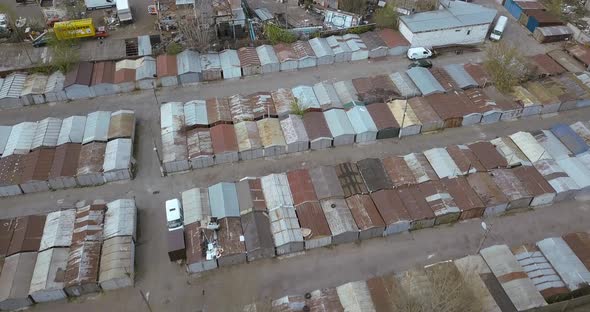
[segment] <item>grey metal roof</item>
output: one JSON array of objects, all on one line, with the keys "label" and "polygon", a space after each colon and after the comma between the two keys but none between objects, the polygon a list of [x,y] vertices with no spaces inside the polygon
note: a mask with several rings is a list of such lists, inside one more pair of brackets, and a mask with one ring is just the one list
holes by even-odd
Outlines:
[{"label": "grey metal roof", "polygon": [[5,78],[1,88],[0,89],[0,99],[7,98],[19,98],[23,89],[24,85],[27,75],[22,73],[11,73]]},{"label": "grey metal roof", "polygon": [[309,42],[314,52],[319,59],[319,57],[328,56],[333,56],[334,54],[331,47],[330,46],[325,38],[323,38],[317,37],[319,38],[314,38],[309,40]]},{"label": "grey metal roof", "polygon": [[137,37],[138,43],[138,56],[148,56],[152,55],[152,47],[150,37],[149,35],[145,35],[143,36],[139,36]]},{"label": "grey metal roof", "polygon": [[563,26],[559,26],[539,27],[535,28],[535,32],[540,32],[544,37],[550,36],[571,35],[573,35],[573,32],[571,28],[567,26],[561,25]]},{"label": "grey metal roof", "polygon": [[303,242],[303,238],[295,210],[293,206],[279,206],[274,208],[270,208],[268,213],[271,224],[271,230],[274,239],[274,243],[277,247],[294,242]]},{"label": "grey metal roof", "polygon": [[28,76],[25,81],[23,88],[20,95],[39,94],[43,94],[48,80],[48,76],[41,74],[37,73]]},{"label": "grey metal roof", "polygon": [[420,90],[416,86],[410,77],[404,72],[395,72],[389,75],[396,88],[400,93],[400,95],[407,98],[421,95]]},{"label": "grey metal roof", "polygon": [[272,64],[278,64],[279,62],[278,58],[272,46],[268,45],[263,45],[256,48],[257,53],[260,60],[261,65]]},{"label": "grey metal roof", "polygon": [[334,87],[331,83],[326,81],[320,82],[315,84],[313,88],[315,94],[320,106],[323,110],[331,108],[342,108],[342,103]]},{"label": "grey metal roof", "polygon": [[195,100],[184,103],[184,122],[187,127],[191,127],[193,126],[200,125],[204,126],[209,124],[206,105],[206,101],[202,100]]},{"label": "grey metal roof", "polygon": [[69,252],[69,248],[52,248],[39,253],[38,253],[33,273],[29,290],[29,293],[34,297],[37,292],[56,290],[62,290],[64,286],[64,281],[61,276],[66,269]]},{"label": "grey metal roof", "polygon": [[200,56],[198,52],[193,51],[189,50],[185,50],[177,55],[177,67],[178,75],[189,73],[200,73],[201,69]]},{"label": "grey metal roof", "polygon": [[13,154],[25,154],[29,152],[32,144],[33,139],[37,126],[37,122],[23,122],[13,126],[11,133],[7,141],[5,149],[2,158]]},{"label": "grey metal roof", "polygon": [[211,211],[211,215],[218,218],[231,217],[239,217],[240,213],[237,192],[235,183],[225,182],[221,182],[208,187],[209,199]]},{"label": "grey metal roof", "polygon": [[406,71],[408,75],[424,96],[429,95],[434,93],[445,92],[445,90],[431,73],[428,69],[421,67],[414,67]]},{"label": "grey metal roof", "polygon": [[327,38],[326,37],[327,42],[330,46],[332,49],[334,55],[339,54],[346,53],[350,53],[352,52],[350,48],[342,36],[331,36]]},{"label": "grey metal roof", "polygon": [[71,116],[64,119],[62,123],[57,142],[57,145],[68,143],[82,143],[83,139],[85,126],[87,117],[85,116]]},{"label": "grey metal roof", "polygon": [[[179,131],[184,127],[185,123],[185,111],[184,104],[180,102],[168,102],[161,105],[160,110],[160,114],[161,122],[160,120],[161,129],[171,128],[175,131]],[[205,109],[205,115],[206,113],[206,107]],[[200,110],[197,112],[201,112]]]},{"label": "grey metal roof", "polygon": [[124,138],[120,138],[108,142],[106,146],[104,161],[103,166],[103,172],[106,172],[124,169],[130,169],[132,156],[132,143],[131,139]]},{"label": "grey metal roof", "polygon": [[49,76],[45,88],[45,93],[55,92],[63,90],[65,81],[65,76],[60,71],[56,71]]},{"label": "grey metal roof", "polygon": [[75,209],[67,209],[65,210],[52,212],[47,215],[39,248],[40,251],[50,248],[57,247],[67,247],[71,245],[76,215]]},{"label": "grey metal roof", "polygon": [[272,174],[265,176],[261,177],[261,183],[266,203],[269,210],[274,209],[278,207],[289,206],[293,206],[293,200],[288,181],[287,176],[284,172],[279,174]]},{"label": "grey metal roof", "polygon": [[107,210],[105,214],[103,233],[104,240],[118,236],[132,236],[135,240],[137,221],[137,208],[134,199],[117,199],[117,200],[107,203]]},{"label": "grey metal roof", "polygon": [[590,283],[590,273],[588,270],[564,240],[560,237],[551,237],[537,242],[537,245],[542,252],[564,281],[569,289],[572,291],[579,289]]},{"label": "grey metal roof", "polygon": [[157,71],[156,60],[152,57],[146,56],[136,60],[136,80],[149,79],[155,79],[154,75],[157,75]]},{"label": "grey metal roof", "polygon": [[97,111],[88,114],[86,121],[82,143],[83,144],[89,143],[93,141],[97,141],[106,142],[108,139],[108,131],[110,122],[111,112],[109,111]]},{"label": "grey metal roof", "polygon": [[463,64],[450,64],[443,66],[444,69],[458,86],[459,88],[463,89],[471,87],[475,87],[479,85],[469,74],[465,69]]},{"label": "grey metal roof", "polygon": [[356,133],[359,134],[367,132],[377,132],[378,130],[368,111],[365,107],[359,106],[355,106],[346,112],[347,115]]},{"label": "grey metal roof", "polygon": [[192,188],[181,193],[182,204],[183,210],[184,224],[187,225],[195,222],[204,220],[211,215],[211,210],[209,201],[209,197],[208,188]]},{"label": "grey metal roof", "polygon": [[4,153],[5,148],[9,137],[12,130],[12,126],[0,126],[0,155]]},{"label": "grey metal roof", "polygon": [[489,8],[474,4],[457,1],[453,1],[449,8],[434,11],[424,12],[414,14],[400,17],[400,20],[413,32],[424,32],[478,25],[485,24],[490,24],[494,21],[497,11]]},{"label": "grey metal roof", "polygon": [[218,53],[208,53],[204,54],[201,54],[200,57],[201,68],[204,72],[204,70],[221,69],[221,62],[220,57]]},{"label": "grey metal roof", "polygon": [[341,109],[333,109],[324,112],[324,116],[327,124],[333,137],[337,137],[343,135],[348,135],[348,134],[352,135],[356,134],[350,121],[345,111]]},{"label": "grey metal roof", "polygon": [[48,117],[38,122],[37,127],[33,141],[31,149],[34,149],[40,147],[56,147],[58,139],[62,125],[62,120],[57,118],[52,117]]},{"label": "grey metal roof", "polygon": [[221,67],[224,72],[224,76],[226,71],[237,71],[234,73],[234,77],[241,77],[241,69],[240,60],[237,51],[232,49],[228,49],[223,51],[219,54],[220,58]]},{"label": "grey metal roof", "polygon": [[320,109],[320,105],[314,91],[313,87],[307,86],[298,86],[291,89],[294,96],[298,100],[297,102],[300,108],[304,110],[311,109]]},{"label": "grey metal roof", "polygon": [[268,20],[274,19],[274,17],[272,13],[266,8],[260,8],[254,10],[256,14],[260,19],[263,23],[264,22]]},{"label": "grey metal roof", "polygon": [[461,174],[461,170],[457,166],[447,151],[443,148],[432,148],[434,149],[425,150],[423,153],[439,177],[440,178],[452,178],[457,176]]}]

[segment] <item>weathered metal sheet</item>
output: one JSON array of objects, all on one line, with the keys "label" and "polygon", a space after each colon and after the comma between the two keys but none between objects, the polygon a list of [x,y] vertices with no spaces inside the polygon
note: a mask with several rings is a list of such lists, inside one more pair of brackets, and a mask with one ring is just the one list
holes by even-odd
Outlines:
[{"label": "weathered metal sheet", "polygon": [[37,126],[37,122],[21,122],[21,123],[14,125],[11,132],[6,144],[2,157],[6,157],[15,154],[26,154],[30,152]]},{"label": "weathered metal sheet", "polygon": [[534,163],[535,168],[547,181],[555,191],[556,195],[553,201],[559,201],[573,198],[576,191],[580,189],[576,182],[559,166],[555,160],[550,159],[548,160],[542,160]]},{"label": "weathered metal sheet", "polygon": [[463,65],[459,64],[450,64],[443,66],[443,68],[453,81],[456,86],[461,89],[465,89],[479,86],[478,84],[470,75],[465,69]]},{"label": "weathered metal sheet", "polygon": [[488,173],[475,173],[466,177],[472,188],[478,195],[484,204],[486,208],[484,212],[484,216],[498,215],[504,212],[508,206],[508,199],[500,188],[496,184]]},{"label": "weathered metal sheet", "polygon": [[200,59],[202,78],[204,81],[208,81],[221,80],[222,78],[222,71],[220,58],[218,53],[208,53],[200,55]]},{"label": "weathered metal sheet", "polygon": [[4,263],[0,277],[0,309],[5,310],[14,310],[23,308],[34,304],[28,295],[37,257],[37,252],[28,252],[11,256],[4,259]]},{"label": "weathered metal sheet", "polygon": [[267,208],[263,191],[260,178],[247,177],[242,179],[236,183],[236,187],[238,195],[238,199],[240,210],[241,216],[252,211],[261,212],[266,212]]},{"label": "weathered metal sheet", "polygon": [[343,163],[335,166],[336,173],[341,186],[344,192],[344,197],[348,197],[357,194],[367,194],[368,192],[367,188],[360,172],[356,163],[349,163]]},{"label": "weathered metal sheet", "polygon": [[440,178],[453,178],[461,174],[461,170],[457,166],[446,150],[443,148],[432,148],[434,149],[425,150],[424,155],[428,160],[434,170]]},{"label": "weathered metal sheet", "polygon": [[317,65],[328,65],[334,63],[334,53],[326,39],[318,37],[319,38],[313,38],[308,41],[313,51],[317,58]]},{"label": "weathered metal sheet", "polygon": [[377,76],[356,78],[352,79],[352,83],[357,93],[359,100],[367,105],[378,102],[380,103],[389,101],[391,99],[399,97],[399,93],[388,76],[384,75],[379,75]]},{"label": "weathered metal sheet", "polygon": [[217,97],[213,98],[206,99],[207,115],[207,119],[211,127],[220,124],[229,124],[233,122],[230,106],[227,98],[222,98]]},{"label": "weathered metal sheet", "polygon": [[[195,127],[198,128],[203,128],[209,127],[209,122],[208,118],[206,101],[202,100],[195,100],[184,103],[183,108],[184,126],[191,128]],[[182,114],[179,112],[174,115],[181,117]],[[182,121],[174,123],[177,124],[183,125]],[[162,127],[164,125],[162,122]]]},{"label": "weathered metal sheet", "polygon": [[376,158],[368,158],[357,162],[358,169],[366,184],[368,192],[375,192],[379,190],[385,189],[389,189],[393,187],[392,183],[390,180],[380,159]]},{"label": "weathered metal sheet", "polygon": [[280,43],[273,46],[274,51],[277,57],[280,64],[280,71],[292,71],[298,69],[298,60],[297,56],[295,52],[292,48],[291,45],[287,44]]},{"label": "weathered metal sheet", "polygon": [[243,76],[250,76],[260,74],[262,73],[261,68],[261,63],[255,48],[253,47],[242,47],[237,51],[240,62],[241,67]]},{"label": "weathered metal sheet", "polygon": [[240,159],[245,160],[249,160],[264,157],[264,152],[263,147],[258,127],[256,122],[252,121],[242,121],[234,124],[234,128],[237,141],[238,145],[238,150],[240,154]]},{"label": "weathered metal sheet", "polygon": [[263,74],[277,72],[280,70],[280,64],[277,56],[274,51],[273,47],[269,45],[261,45],[256,48],[257,53],[261,64]]},{"label": "weathered metal sheet", "polygon": [[175,86],[179,84],[178,76],[177,55],[159,55],[156,60],[156,70],[159,84],[164,87]]},{"label": "weathered metal sheet", "polygon": [[317,198],[320,200],[332,198],[344,197],[344,192],[339,182],[337,173],[335,168],[331,166],[320,166],[309,170],[309,172],[315,191]]},{"label": "weathered metal sheet", "polygon": [[493,143],[485,142],[477,142],[468,145],[469,150],[473,152],[482,165],[488,170],[496,168],[504,168],[508,166],[506,159],[502,156],[494,146]]},{"label": "weathered metal sheet", "polygon": [[373,201],[369,195],[356,194],[346,198],[346,202],[359,229],[359,240],[382,236],[385,228],[385,223]]},{"label": "weathered metal sheet", "polygon": [[352,52],[349,47],[346,43],[342,36],[331,36],[326,38],[327,42],[331,48],[334,55],[334,62],[338,63],[339,62],[346,62],[350,61],[352,56]]},{"label": "weathered metal sheet", "polygon": [[254,120],[254,115],[252,110],[252,106],[250,102],[248,97],[239,94],[228,97],[230,111],[232,118],[234,124],[238,123],[242,121],[250,121]]},{"label": "weathered metal sheet", "polygon": [[100,263],[99,282],[102,290],[113,290],[121,288],[130,287],[134,287],[135,268],[134,270],[135,250],[135,244],[132,238],[128,236],[110,238],[104,242],[102,247]]},{"label": "weathered metal sheet", "polygon": [[386,226],[384,233],[384,235],[388,235],[408,231],[412,220],[410,216],[398,195],[397,191],[385,189],[387,190],[381,190],[370,194],[371,197],[376,207],[384,221]]},{"label": "weathered metal sheet", "polygon": [[334,146],[342,145],[346,145],[353,144],[355,140],[355,132],[352,125],[347,116],[347,112],[341,109],[333,109],[324,112],[323,114],[329,129],[330,129],[331,135],[334,138],[333,143]]},{"label": "weathered metal sheet", "polygon": [[81,144],[85,144],[96,141],[97,142],[106,142],[108,139],[108,134],[111,115],[111,111],[97,111],[88,114],[86,120],[83,139]]},{"label": "weathered metal sheet", "polygon": [[105,241],[114,237],[129,236],[134,240],[136,239],[137,215],[137,208],[134,199],[117,199],[117,200],[107,203],[107,210],[105,214],[103,236]]},{"label": "weathered metal sheet", "polygon": [[98,284],[101,243],[100,241],[83,241],[78,243],[74,243],[70,249],[64,278],[65,284],[64,289],[69,296],[77,297],[89,293],[97,292],[101,289]]},{"label": "weathered metal sheet", "polygon": [[293,206],[286,206],[282,205],[274,208],[269,208],[269,216],[271,223],[271,231],[273,235],[277,255],[281,255],[301,251],[304,249],[304,242],[301,229]]},{"label": "weathered metal sheet", "polygon": [[[178,240],[169,241],[174,237],[169,236],[168,246],[172,249],[173,255],[172,259],[177,258],[184,258],[184,254],[181,255],[180,252],[184,253],[185,245],[186,243],[186,257],[187,273],[195,273],[215,269],[218,265],[215,257],[208,257],[203,251],[204,244],[209,244],[214,236],[214,231],[201,226],[201,221],[197,221],[184,226],[184,239],[181,235]],[[173,231],[174,234],[182,234],[183,230],[176,230],[179,232]],[[176,253],[178,251],[178,256]]]},{"label": "weathered metal sheet", "polygon": [[293,199],[293,204],[296,206],[306,202],[318,201],[314,188],[311,177],[307,169],[298,169],[287,172],[287,177],[289,184],[290,189]]},{"label": "weathered metal sheet", "polygon": [[[424,98],[420,97],[416,97],[408,99],[407,103],[412,112],[422,126],[420,131],[424,133],[426,132],[435,131],[444,128],[444,121],[439,117],[437,113],[428,103]],[[408,114],[408,109],[406,109],[406,118]]]},{"label": "weathered metal sheet", "polygon": [[238,79],[242,76],[242,72],[241,68],[240,59],[236,50],[228,49],[223,51],[219,54],[220,58],[220,63],[222,71],[223,77],[225,80],[234,79]]},{"label": "weathered metal sheet", "polygon": [[209,186],[208,190],[209,196],[209,202],[211,210],[211,216],[219,218],[219,219],[229,217],[239,217],[240,215],[239,205],[235,183],[225,182],[221,182],[216,184]]},{"label": "weathered metal sheet", "polygon": [[52,212],[47,215],[39,247],[39,251],[43,251],[47,249],[58,247],[69,247],[72,241],[72,237],[76,216],[76,212],[73,208],[59,211]]},{"label": "weathered metal sheet", "polygon": [[499,154],[504,158],[506,162],[508,167],[513,167],[522,165],[525,166],[529,166],[533,164],[529,160],[513,141],[508,137],[500,137],[490,141],[490,143],[494,145]]},{"label": "weathered metal sheet", "polygon": [[326,81],[321,82],[317,83],[312,87],[314,92],[321,109],[324,111],[334,108],[343,108],[342,103],[332,83]]},{"label": "weathered metal sheet", "polygon": [[55,102],[62,101],[66,101],[67,99],[66,93],[63,89],[65,80],[65,76],[60,71],[56,71],[49,76],[45,87],[44,94],[46,101],[50,103]]},{"label": "weathered metal sheet", "polygon": [[414,176],[417,183],[422,183],[428,181],[438,180],[438,177],[428,161],[425,156],[421,153],[411,153],[403,157],[407,165],[411,171]]},{"label": "weathered metal sheet", "polygon": [[308,112],[302,117],[306,132],[310,141],[310,147],[312,150],[328,148],[332,146],[333,137],[332,136],[322,112]]},{"label": "weathered metal sheet", "polygon": [[260,259],[274,257],[275,252],[270,225],[270,221],[267,212],[253,211],[241,216],[241,223],[244,235],[244,240],[248,261],[254,261]]},{"label": "weathered metal sheet", "polygon": [[378,130],[376,139],[394,138],[399,136],[400,127],[398,123],[394,117],[386,103],[375,103],[366,107],[370,115]]},{"label": "weathered metal sheet", "polygon": [[52,248],[39,253],[38,253],[29,289],[29,294],[34,301],[38,303],[54,301],[64,299],[66,298],[66,294],[63,289],[64,285],[63,273],[65,272],[69,253],[69,248]]},{"label": "weathered metal sheet", "polygon": [[333,84],[336,92],[344,108],[347,109],[355,105],[355,103],[360,102],[357,92],[351,80],[345,80],[343,81],[338,81]]},{"label": "weathered metal sheet", "polygon": [[572,157],[557,159],[556,162],[563,170],[567,175],[573,179],[576,184],[580,187],[580,190],[587,190],[590,186],[590,169],[585,166],[578,158]]},{"label": "weathered metal sheet", "polygon": [[98,142],[93,142],[82,146],[80,151],[76,177],[79,185],[85,186],[92,185],[99,185],[104,183],[104,179],[102,169],[106,148],[106,143]]},{"label": "weathered metal sheet", "polygon": [[507,210],[512,209],[528,207],[533,197],[519,179],[514,174],[511,169],[494,169],[490,171],[492,179],[508,199],[508,205]]},{"label": "weathered metal sheet", "polygon": [[120,138],[108,142],[106,146],[104,158],[103,169],[105,180],[109,182],[121,180],[127,180],[132,178],[133,146],[131,139]]},{"label": "weathered metal sheet", "polygon": [[398,195],[406,209],[412,221],[410,225],[410,230],[417,230],[434,226],[435,222],[435,215],[433,211],[418,188],[417,186],[406,186],[397,188]]},{"label": "weathered metal sheet", "polygon": [[62,124],[62,120],[57,118],[49,117],[42,120],[37,123],[37,128],[32,142],[31,149],[34,149],[42,147],[56,147],[57,143]]},{"label": "weathered metal sheet", "polygon": [[427,102],[436,112],[444,122],[444,128],[450,128],[464,126],[480,122],[481,118],[481,114],[470,107],[472,104],[470,103],[468,98],[461,93],[456,91],[443,94],[433,94],[424,98]]},{"label": "weathered metal sheet", "polygon": [[403,157],[395,156],[385,158],[382,160],[383,166],[391,181],[394,188],[395,188],[407,185],[412,185],[417,184],[416,178],[410,168],[406,162]]},{"label": "weathered metal sheet", "polygon": [[570,233],[561,237],[567,244],[577,257],[584,265],[587,270],[590,266],[590,235],[586,232],[578,232],[574,233]]},{"label": "weathered metal sheet", "polygon": [[485,209],[485,205],[474,190],[472,188],[464,177],[458,177],[454,179],[445,179],[441,181],[461,211],[460,220],[464,220],[474,218],[480,218],[483,216]]},{"label": "weathered metal sheet", "polygon": [[359,35],[350,33],[343,35],[343,38],[351,51],[351,61],[355,61],[367,59],[369,56],[369,50]]},{"label": "weathered metal sheet", "polygon": [[417,185],[420,191],[434,213],[436,218],[435,223],[436,225],[455,222],[460,216],[460,209],[444,185],[441,181],[429,181]]},{"label": "weathered metal sheet", "polygon": [[279,119],[275,118],[265,118],[259,120],[256,122],[260,135],[262,145],[264,148],[264,156],[266,157],[277,156],[286,153],[287,148],[287,144],[284,137],[280,124]]},{"label": "weathered metal sheet", "polygon": [[460,175],[464,175],[475,172],[483,172],[487,170],[482,164],[477,157],[470,148],[465,145],[453,145],[447,147],[446,150],[449,155],[452,159],[455,164],[459,169]]},{"label": "weathered metal sheet", "polygon": [[178,72],[179,80],[182,85],[188,85],[196,83],[202,80],[201,65],[200,60],[200,56],[198,52],[192,51],[187,49],[177,55],[177,68]]},{"label": "weathered metal sheet", "polygon": [[187,141],[186,133],[181,131],[174,131],[170,128],[161,130],[162,144],[162,161],[165,171],[168,173],[178,172],[190,169],[188,158]]},{"label": "weathered metal sheet", "polygon": [[421,130],[422,124],[416,115],[413,109],[406,100],[395,100],[387,103],[388,106],[392,114],[400,126],[400,130],[399,135],[400,137],[419,134]]},{"label": "weathered metal sheet", "polygon": [[294,51],[298,59],[298,64],[297,68],[301,69],[306,68],[313,67],[317,66],[317,58],[312,47],[308,41],[298,41],[292,44],[292,48]]},{"label": "weathered metal sheet", "polygon": [[563,144],[560,141],[551,131],[547,130],[538,130],[530,132],[538,142],[542,146],[549,156],[556,160],[560,159],[567,158],[573,155],[569,149]]},{"label": "weathered metal sheet", "polygon": [[121,138],[130,138],[133,142],[135,135],[135,124],[136,120],[134,111],[130,110],[120,110],[112,113],[109,125],[108,136],[108,140],[111,140]]},{"label": "weathered metal sheet", "polygon": [[61,125],[57,142],[57,145],[61,145],[67,143],[82,143],[83,139],[86,122],[86,116],[71,116],[64,119]]},{"label": "weathered metal sheet", "polygon": [[209,201],[209,197],[208,188],[192,188],[181,193],[182,204],[183,212],[183,221],[185,226],[186,226],[192,223],[201,221],[205,222],[207,218],[211,216],[211,210]]},{"label": "weathered metal sheet", "polygon": [[280,88],[270,93],[274,102],[277,115],[280,117],[286,116],[292,112],[293,103],[295,102],[295,98],[291,90],[291,89]]},{"label": "weathered metal sheet", "polygon": [[213,126],[210,131],[213,151],[215,155],[215,163],[220,164],[230,162],[238,161],[238,146],[237,139],[233,125],[219,124],[220,125]]},{"label": "weathered metal sheet", "polygon": [[291,89],[293,95],[299,108],[305,111],[322,111],[320,104],[314,92],[314,88],[310,86],[298,86]]},{"label": "weathered metal sheet", "polygon": [[402,97],[407,98],[419,96],[422,95],[420,91],[406,72],[394,72],[388,76]]},{"label": "weathered metal sheet", "polygon": [[304,151],[309,149],[309,138],[307,134],[303,120],[300,115],[289,115],[280,121],[281,128],[287,145],[287,153],[291,153]]},{"label": "weathered metal sheet", "polygon": [[341,285],[336,288],[341,304],[345,311],[375,311],[373,303],[369,290],[365,281],[358,281],[354,282],[351,282]]},{"label": "weathered metal sheet", "polygon": [[330,311],[339,312],[345,311],[341,304],[339,299],[338,294],[335,288],[325,288],[321,289],[315,290],[309,293],[309,298],[305,298],[305,305],[309,307],[311,311],[321,311],[326,312]]},{"label": "weathered metal sheet", "polygon": [[257,92],[249,95],[249,101],[252,106],[252,111],[254,115],[254,120],[257,120],[270,117],[274,118],[278,117],[277,111],[275,105],[273,98],[270,92]]},{"label": "weathered metal sheet", "polygon": [[440,93],[445,92],[445,90],[428,69],[421,67],[414,67],[406,71],[406,72],[411,79],[423,95],[425,96],[436,93]]},{"label": "weathered metal sheet", "polygon": [[536,163],[538,161],[551,159],[551,157],[546,151],[535,139],[530,133],[521,131],[508,136],[532,163]]},{"label": "weathered metal sheet", "polygon": [[332,234],[332,243],[334,244],[349,243],[358,240],[359,230],[348,206],[346,202],[343,198],[334,198],[320,201],[321,206]]},{"label": "weathered metal sheet", "polygon": [[106,205],[103,203],[98,201],[91,204],[77,209],[76,214],[76,218],[74,226],[74,231],[72,237],[72,246],[84,242],[88,241],[101,242],[103,238],[103,228]]},{"label": "weathered metal sheet", "polygon": [[22,194],[22,190],[18,184],[20,183],[22,172],[24,168],[24,164],[22,161],[25,156],[16,154],[6,157],[0,159],[0,196],[10,196]]},{"label": "weathered metal sheet", "polygon": [[12,126],[0,126],[0,155],[4,153],[5,148],[9,137],[12,130]]},{"label": "weathered metal sheet", "polygon": [[225,217],[218,221],[219,223],[219,228],[217,231],[217,239],[218,245],[224,250],[217,259],[219,267],[244,263],[247,261],[246,248],[244,241],[243,232],[240,217]]},{"label": "weathered metal sheet", "polygon": [[55,150],[53,149],[38,149],[24,156],[23,160],[24,166],[21,176],[20,186],[24,193],[29,193],[47,191],[49,190],[49,186],[47,182],[53,161]]},{"label": "weathered metal sheet", "polygon": [[214,163],[214,153],[212,140],[211,135],[209,129],[196,128],[186,132],[187,138],[186,137],[187,143],[188,159],[193,169],[197,169],[212,166]]},{"label": "weathered metal sheet", "polygon": [[551,132],[571,151],[574,155],[578,155],[587,151],[589,148],[583,138],[579,136],[575,131],[568,126],[564,124],[558,124],[551,127]]},{"label": "weathered metal sheet", "polygon": [[297,205],[295,207],[303,235],[303,238],[305,242],[305,249],[309,249],[321,247],[329,245],[332,243],[332,233],[329,226],[319,201],[308,201]]},{"label": "weathered metal sheet", "polygon": [[294,204],[292,195],[290,189],[287,174],[283,173],[278,174],[272,174],[261,177],[261,182],[262,188],[266,203],[267,208],[270,210],[278,207],[289,206],[293,206]]},{"label": "weathered metal sheet", "polygon": [[540,250],[561,277],[570,291],[574,291],[586,287],[590,281],[590,273],[588,270],[564,240],[560,237],[551,237],[537,242],[536,244]]},{"label": "weathered metal sheet", "polygon": [[520,166],[512,170],[516,177],[521,181],[523,185],[533,197],[530,206],[534,207],[543,205],[547,205],[553,202],[555,195],[555,191],[553,188],[534,167],[530,166]]},{"label": "weathered metal sheet", "polygon": [[[509,311],[509,307],[513,311],[515,309],[509,299],[501,288],[501,287],[498,283],[499,292],[495,292],[496,288],[488,286],[486,282],[486,276],[495,279],[488,266],[480,255],[471,255],[453,261],[453,262],[461,274],[464,279],[470,278],[474,292],[479,293],[481,302],[484,311],[489,312],[494,312]],[[501,291],[502,298],[498,298]],[[506,302],[507,307],[502,306]]]},{"label": "weathered metal sheet", "polygon": [[355,142],[360,143],[366,142],[370,142],[376,140],[378,129],[366,107],[362,106],[356,106],[346,111],[346,113],[354,131],[356,134]]},{"label": "weathered metal sheet", "polygon": [[6,255],[8,256],[19,253],[30,252],[35,252],[39,250],[39,248],[43,232],[46,218],[45,216],[41,216],[29,215],[31,216],[19,217],[14,220],[14,232]]}]

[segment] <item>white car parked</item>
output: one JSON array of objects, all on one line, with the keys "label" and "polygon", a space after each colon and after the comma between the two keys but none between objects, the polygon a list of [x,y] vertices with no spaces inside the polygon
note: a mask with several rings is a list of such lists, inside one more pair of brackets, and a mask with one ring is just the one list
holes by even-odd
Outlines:
[{"label": "white car parked", "polygon": [[427,48],[421,47],[417,47],[413,48],[409,48],[407,52],[407,56],[410,60],[414,60],[425,59],[432,57],[433,54],[431,50]]},{"label": "white car parked", "polygon": [[182,205],[179,199],[173,199],[166,201],[165,205],[166,211],[167,225],[169,232],[183,227],[183,216]]}]

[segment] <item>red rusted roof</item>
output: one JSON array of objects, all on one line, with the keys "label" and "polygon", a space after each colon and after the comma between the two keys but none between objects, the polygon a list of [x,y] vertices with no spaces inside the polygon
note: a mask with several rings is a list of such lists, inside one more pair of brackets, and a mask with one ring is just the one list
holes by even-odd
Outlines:
[{"label": "red rusted roof", "polygon": [[177,59],[175,55],[159,55],[157,58],[157,73],[158,77],[163,77],[176,76],[178,75],[177,64]]},{"label": "red rusted roof", "polygon": [[546,54],[540,54],[529,57],[534,65],[537,69],[538,73],[542,75],[557,75],[566,72],[566,70],[554,60]]},{"label": "red rusted roof", "polygon": [[243,67],[250,66],[260,66],[261,64],[260,60],[257,53],[256,48],[252,47],[242,47],[237,51],[241,66]]},{"label": "red rusted roof", "polygon": [[115,69],[116,67],[114,62],[110,61],[101,62],[95,63],[93,69],[91,85],[106,84],[113,84],[115,81]]},{"label": "red rusted roof", "polygon": [[210,131],[214,154],[218,154],[226,152],[238,152],[238,147],[237,140],[233,125],[224,124],[220,124],[211,128]]},{"label": "red rusted roof", "polygon": [[307,169],[298,169],[287,172],[287,176],[291,192],[293,199],[294,205],[298,205],[310,201],[318,201],[312,182],[311,178]]},{"label": "red rusted roof", "polygon": [[409,42],[406,40],[400,32],[397,32],[390,29],[385,28],[380,30],[379,29],[378,33],[381,38],[389,48],[399,47],[402,46],[410,46]]}]

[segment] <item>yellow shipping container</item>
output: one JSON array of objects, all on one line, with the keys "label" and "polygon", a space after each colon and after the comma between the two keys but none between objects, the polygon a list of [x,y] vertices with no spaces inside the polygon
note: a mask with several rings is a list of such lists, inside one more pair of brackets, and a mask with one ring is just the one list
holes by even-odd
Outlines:
[{"label": "yellow shipping container", "polygon": [[95,36],[95,29],[92,18],[88,18],[86,19],[74,20],[55,23],[53,29],[58,40],[77,38],[91,37]]}]

